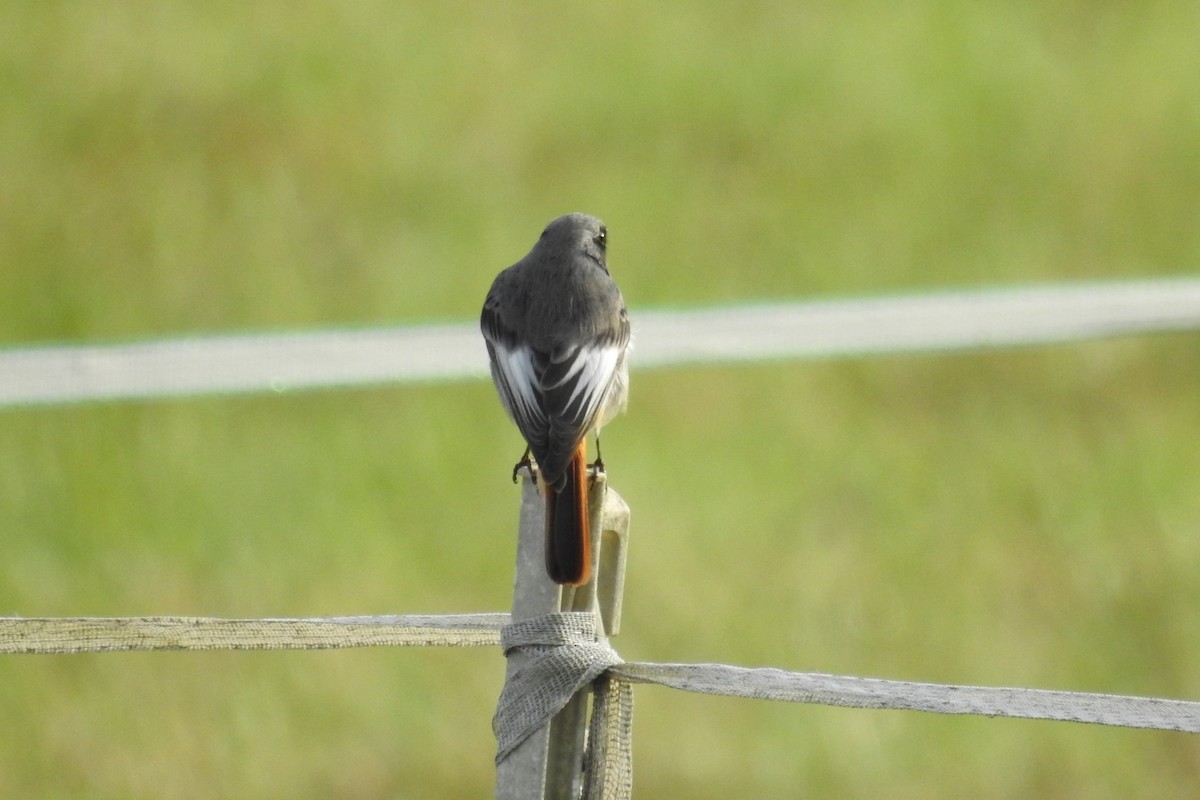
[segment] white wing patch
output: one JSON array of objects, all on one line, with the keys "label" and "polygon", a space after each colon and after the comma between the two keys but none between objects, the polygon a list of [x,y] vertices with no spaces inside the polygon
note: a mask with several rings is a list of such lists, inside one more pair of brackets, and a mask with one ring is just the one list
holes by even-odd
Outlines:
[{"label": "white wing patch", "polygon": [[532,349],[522,344],[512,349],[494,342],[493,347],[495,354],[494,364],[503,385],[502,397],[510,413],[522,428],[535,421],[540,425],[545,425],[545,417],[537,394],[538,378],[534,366]]},{"label": "white wing patch", "polygon": [[558,381],[545,387],[548,391],[570,384],[570,392],[561,410],[571,420],[584,432],[593,427],[613,379],[621,354],[620,348],[612,345],[585,345],[576,350],[567,369]]}]

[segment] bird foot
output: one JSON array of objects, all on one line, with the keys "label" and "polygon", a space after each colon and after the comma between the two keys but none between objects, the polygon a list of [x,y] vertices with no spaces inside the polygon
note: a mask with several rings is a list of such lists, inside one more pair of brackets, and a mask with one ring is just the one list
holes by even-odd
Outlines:
[{"label": "bird foot", "polygon": [[518,474],[522,468],[526,469],[536,484],[537,476],[530,458],[529,450],[527,449],[522,457],[514,466],[512,472],[512,480],[514,484],[518,482]]},{"label": "bird foot", "polygon": [[592,479],[594,479],[599,476],[606,474],[606,469],[603,460],[598,456],[595,461],[588,466]]}]

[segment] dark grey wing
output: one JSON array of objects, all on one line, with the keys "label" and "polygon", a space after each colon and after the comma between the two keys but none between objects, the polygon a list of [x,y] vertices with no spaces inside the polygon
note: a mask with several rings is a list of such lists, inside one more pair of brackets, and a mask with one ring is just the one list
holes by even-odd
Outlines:
[{"label": "dark grey wing", "polygon": [[539,451],[544,451],[548,437],[549,423],[544,408],[538,370],[535,365],[534,351],[527,345],[519,343],[514,332],[505,326],[494,308],[493,298],[490,294],[481,317],[481,329],[487,344],[492,377],[503,405],[520,430],[536,457]]},{"label": "dark grey wing", "polygon": [[547,474],[555,475],[565,467],[579,441],[596,426],[617,373],[629,338],[628,322],[621,315],[623,325],[585,344],[563,349],[549,357],[535,354],[535,369],[544,364],[541,374],[544,410],[549,422],[547,449],[545,457]]}]

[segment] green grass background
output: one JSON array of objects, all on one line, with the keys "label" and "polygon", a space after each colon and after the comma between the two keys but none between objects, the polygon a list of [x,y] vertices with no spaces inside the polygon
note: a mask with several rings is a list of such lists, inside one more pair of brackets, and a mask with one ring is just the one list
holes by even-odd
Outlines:
[{"label": "green grass background", "polygon": [[[41,2],[0,4],[0,345],[474,318],[495,272],[523,255],[550,217],[584,209],[609,223],[612,267],[635,317],[639,308],[1196,272],[1200,259],[1200,10],[1195,2],[627,3],[622,4]],[[1200,698],[1200,386],[1197,337],[1178,335],[1004,352],[635,372],[630,413],[605,433],[611,480],[634,510],[623,632],[615,644],[628,659],[723,662],[923,680]],[[315,615],[507,609],[519,495],[506,476],[521,448],[487,383],[0,411],[0,613],[28,615]],[[504,667],[492,650],[5,657],[0,666],[0,797],[89,798],[434,798],[490,795],[493,777],[490,719]],[[1102,798],[1191,796],[1200,781],[1200,741],[1186,735],[715,699],[640,687],[634,728],[639,797]]]}]

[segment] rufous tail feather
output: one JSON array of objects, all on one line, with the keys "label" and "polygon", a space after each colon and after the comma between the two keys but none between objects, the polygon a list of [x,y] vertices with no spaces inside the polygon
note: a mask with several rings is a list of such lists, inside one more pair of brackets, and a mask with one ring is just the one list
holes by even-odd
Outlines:
[{"label": "rufous tail feather", "polygon": [[544,484],[547,509],[545,554],[548,574],[556,583],[574,586],[585,584],[590,578],[591,563],[586,452],[586,443],[580,442],[565,473],[566,481],[560,491]]}]

